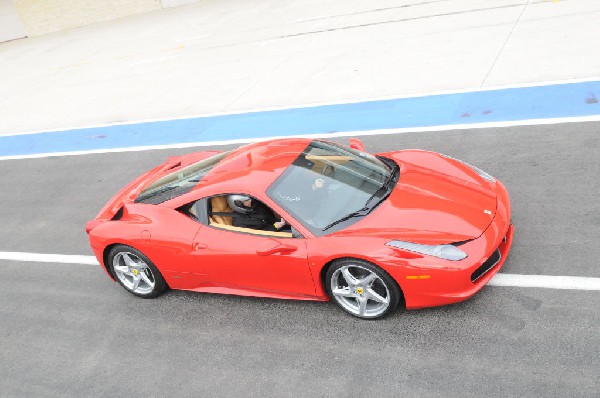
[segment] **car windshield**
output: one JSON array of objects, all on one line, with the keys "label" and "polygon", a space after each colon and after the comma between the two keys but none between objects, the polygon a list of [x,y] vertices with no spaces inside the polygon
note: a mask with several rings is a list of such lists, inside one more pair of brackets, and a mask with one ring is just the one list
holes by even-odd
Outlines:
[{"label": "car windshield", "polygon": [[314,140],[268,189],[266,194],[294,217],[314,234],[318,236],[344,228],[365,215],[388,196],[397,167],[393,161],[383,158],[384,162],[375,156],[336,144]]},{"label": "car windshield", "polygon": [[192,190],[203,177],[219,162],[231,152],[224,152],[176,170],[169,174],[160,178],[144,189],[135,200],[136,203],[158,204],[182,195]]}]

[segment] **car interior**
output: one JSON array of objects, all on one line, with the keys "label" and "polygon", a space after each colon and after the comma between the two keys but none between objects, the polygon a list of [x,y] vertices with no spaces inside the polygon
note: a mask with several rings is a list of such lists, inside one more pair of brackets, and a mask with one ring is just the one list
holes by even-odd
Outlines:
[{"label": "car interior", "polygon": [[[228,216],[222,213],[230,213],[236,215],[227,202],[227,195],[212,197],[208,202],[209,225],[218,228],[233,231],[258,235],[292,238],[293,237],[289,225],[286,225],[281,231],[272,231],[250,228],[238,227],[233,225],[233,216]],[[253,198],[252,200],[258,200]]]}]

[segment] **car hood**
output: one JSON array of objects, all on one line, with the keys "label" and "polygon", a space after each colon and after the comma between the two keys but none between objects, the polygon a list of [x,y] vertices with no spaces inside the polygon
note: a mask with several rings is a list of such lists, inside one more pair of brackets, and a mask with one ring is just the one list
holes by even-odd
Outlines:
[{"label": "car hood", "polygon": [[496,185],[483,179],[467,165],[433,152],[409,150],[383,154],[400,165],[400,177],[396,186],[388,197],[368,215],[352,225],[333,234],[342,236],[346,235],[379,237],[425,244],[443,244],[469,240],[479,237],[489,226],[496,212]]}]

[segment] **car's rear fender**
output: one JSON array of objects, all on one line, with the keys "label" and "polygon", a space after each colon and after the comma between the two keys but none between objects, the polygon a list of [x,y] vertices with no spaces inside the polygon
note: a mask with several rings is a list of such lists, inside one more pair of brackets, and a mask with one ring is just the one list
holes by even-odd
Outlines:
[{"label": "car's rear fender", "polygon": [[142,190],[159,178],[175,171],[180,168],[185,167],[191,164],[220,153],[220,151],[205,151],[193,153],[183,156],[170,157],[163,163],[141,175],[128,184],[109,200],[94,219],[86,224],[86,231],[89,232],[98,225],[105,221],[110,220],[115,216],[125,204],[132,203]]}]

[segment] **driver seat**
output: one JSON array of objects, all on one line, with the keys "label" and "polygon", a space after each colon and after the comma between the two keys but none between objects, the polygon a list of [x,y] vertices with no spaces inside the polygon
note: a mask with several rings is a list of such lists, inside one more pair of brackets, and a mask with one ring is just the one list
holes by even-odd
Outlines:
[{"label": "driver seat", "polygon": [[[210,199],[211,213],[234,213],[228,204],[225,196],[218,196]],[[213,215],[211,214],[209,218],[211,224],[233,225],[233,218],[229,216],[217,215]]]}]

